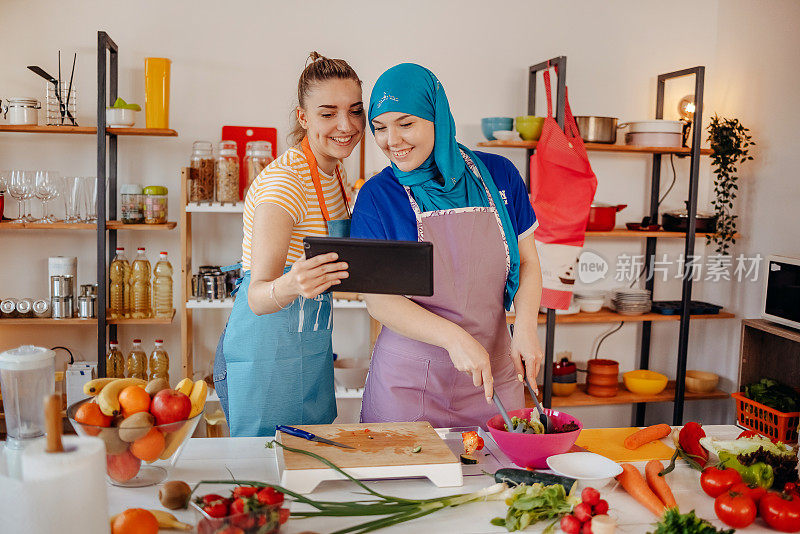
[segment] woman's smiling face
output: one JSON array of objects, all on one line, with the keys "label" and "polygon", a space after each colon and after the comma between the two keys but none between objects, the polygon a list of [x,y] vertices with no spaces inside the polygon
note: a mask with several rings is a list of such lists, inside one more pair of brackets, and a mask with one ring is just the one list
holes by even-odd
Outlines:
[{"label": "woman's smiling face", "polygon": [[400,112],[386,112],[373,119],[374,135],[377,144],[395,166],[402,172],[408,172],[417,168],[428,159],[433,150],[435,142],[435,130],[433,122],[416,116]]}]

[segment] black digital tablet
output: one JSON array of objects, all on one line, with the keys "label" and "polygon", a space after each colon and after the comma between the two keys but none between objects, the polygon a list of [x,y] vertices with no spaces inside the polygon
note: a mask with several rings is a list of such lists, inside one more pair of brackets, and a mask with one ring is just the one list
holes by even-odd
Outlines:
[{"label": "black digital tablet", "polygon": [[331,252],[337,252],[340,261],[348,262],[349,277],[331,289],[336,291],[383,294],[394,294],[414,296],[431,296],[433,292],[433,244],[428,242],[358,239],[322,237],[305,237],[304,242],[305,253],[307,258]]}]

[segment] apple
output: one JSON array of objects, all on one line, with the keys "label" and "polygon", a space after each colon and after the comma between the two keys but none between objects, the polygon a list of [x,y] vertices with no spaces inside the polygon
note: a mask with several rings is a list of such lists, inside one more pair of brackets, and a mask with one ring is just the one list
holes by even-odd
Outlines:
[{"label": "apple", "polygon": [[155,394],[152,400],[150,411],[155,418],[156,425],[161,425],[173,423],[185,420],[188,418],[191,412],[191,400],[187,395],[178,391],[171,389],[164,389]]},{"label": "apple", "polygon": [[137,458],[127,449],[124,453],[116,455],[107,454],[107,473],[109,477],[118,482],[125,482],[133,478],[138,474],[141,464],[141,460]]}]

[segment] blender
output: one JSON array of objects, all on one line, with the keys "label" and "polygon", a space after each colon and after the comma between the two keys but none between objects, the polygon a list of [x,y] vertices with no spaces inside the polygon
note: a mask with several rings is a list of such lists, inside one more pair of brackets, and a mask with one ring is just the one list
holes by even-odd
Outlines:
[{"label": "blender", "polygon": [[31,443],[43,437],[45,432],[44,404],[46,396],[52,395],[55,391],[55,351],[31,345],[24,345],[0,354],[0,391],[2,391],[7,437],[5,445],[5,453],[8,472],[11,476],[19,476],[19,460],[24,449]]}]

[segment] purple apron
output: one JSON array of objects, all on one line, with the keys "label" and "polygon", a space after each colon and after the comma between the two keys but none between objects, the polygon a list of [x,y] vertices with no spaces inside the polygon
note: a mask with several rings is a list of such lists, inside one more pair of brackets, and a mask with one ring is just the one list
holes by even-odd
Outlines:
[{"label": "purple apron", "polygon": [[[511,341],[503,305],[503,295],[510,263],[508,249],[501,221],[491,195],[487,189],[488,207],[469,207],[421,213],[407,186],[405,189],[416,217],[418,240],[431,242],[434,246],[434,294],[430,297],[411,297],[413,301],[426,309],[459,325],[480,342],[490,355],[494,388],[508,410],[524,408],[523,386],[517,379],[511,357]],[[457,371],[444,348],[407,338],[384,326],[375,344],[363,397],[361,422],[385,422],[428,421],[435,427],[474,426],[486,427],[486,422],[497,413],[496,408],[486,403],[483,386],[475,387],[470,373]],[[462,152],[463,157],[474,174],[484,181],[474,163]]]}]

